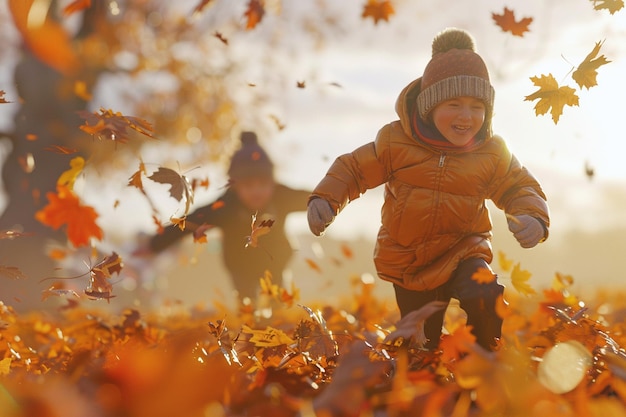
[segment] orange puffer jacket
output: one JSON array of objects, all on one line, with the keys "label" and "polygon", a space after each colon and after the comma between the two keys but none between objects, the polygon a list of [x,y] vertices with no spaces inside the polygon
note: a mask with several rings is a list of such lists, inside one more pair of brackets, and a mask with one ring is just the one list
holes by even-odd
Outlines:
[{"label": "orange puffer jacket", "polygon": [[493,256],[490,242],[492,225],[485,200],[490,198],[497,207],[512,215],[528,214],[540,220],[547,229],[549,225],[549,215],[545,196],[539,184],[526,168],[511,154],[503,140],[497,136],[490,136],[464,151],[439,150],[422,142],[414,137],[409,116],[414,110],[415,97],[419,89],[419,78],[404,88],[395,106],[400,119],[383,126],[374,141],[336,159],[326,175],[312,193],[311,198],[324,198],[337,213],[348,203],[369,189],[385,184],[384,203],[382,210],[382,223],[377,239],[374,260],[379,276],[383,279],[412,290],[428,290],[438,287],[447,281],[461,260],[480,257],[490,263]]}]

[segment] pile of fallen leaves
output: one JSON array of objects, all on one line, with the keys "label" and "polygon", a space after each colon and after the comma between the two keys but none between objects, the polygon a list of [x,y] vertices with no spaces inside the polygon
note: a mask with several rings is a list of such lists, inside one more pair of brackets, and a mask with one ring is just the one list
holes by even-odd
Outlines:
[{"label": "pile of fallen leaves", "polygon": [[141,313],[130,308],[117,315],[90,308],[93,304],[76,304],[50,312],[19,314],[0,302],[0,413],[1,417],[146,416],[349,416],[366,415],[389,416],[626,416],[626,365],[624,325],[624,296],[611,293],[593,295],[593,306],[571,293],[572,278],[557,274],[552,287],[529,297],[507,289],[497,312],[504,318],[503,337],[497,352],[488,352],[476,345],[457,303],[448,307],[444,333],[437,351],[424,351],[423,321],[442,305],[432,304],[398,321],[396,310],[374,296],[372,282],[359,282],[352,297],[338,306],[324,305],[304,306],[265,276],[263,280],[263,293],[258,306],[243,304],[237,312],[218,307],[212,310],[168,305],[158,311]]}]

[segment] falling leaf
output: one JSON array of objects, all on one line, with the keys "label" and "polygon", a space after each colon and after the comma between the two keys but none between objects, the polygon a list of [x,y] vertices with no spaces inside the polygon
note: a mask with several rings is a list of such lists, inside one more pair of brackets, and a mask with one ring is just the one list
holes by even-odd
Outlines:
[{"label": "falling leaf", "polygon": [[265,13],[264,4],[264,0],[249,0],[245,13],[246,19],[246,30],[250,30],[255,28],[261,21]]},{"label": "falling leaf", "polygon": [[311,269],[319,273],[322,273],[322,270],[318,263],[313,260],[309,258],[305,258],[304,260]]},{"label": "falling leaf", "polygon": [[598,55],[603,42],[596,42],[596,43],[593,49],[579,65],[572,75],[573,80],[578,84],[580,88],[589,88],[597,85],[597,69],[601,66],[610,63],[604,55]]},{"label": "falling leaf", "polygon": [[0,264],[0,276],[4,276],[15,280],[21,279],[25,279],[26,275],[18,268],[13,266],[9,266]]},{"label": "falling leaf", "polygon": [[574,89],[568,86],[560,86],[551,74],[538,77],[529,77],[536,87],[540,89],[532,94],[525,97],[525,101],[539,100],[534,107],[536,115],[542,115],[550,111],[555,124],[557,123],[565,105],[572,106],[578,106],[579,102],[579,98],[576,94]]},{"label": "falling leaf", "polygon": [[225,206],[225,202],[222,200],[218,200],[211,204],[211,209],[213,210],[217,210],[224,207]]},{"label": "falling leaf", "polygon": [[527,296],[531,295],[536,294],[536,291],[527,283],[531,277],[531,273],[525,270],[521,269],[519,262],[515,264],[511,273],[511,281],[515,289],[520,293]]},{"label": "falling leaf", "polygon": [[496,280],[497,275],[493,273],[490,268],[480,267],[471,277],[471,279],[480,284],[487,284],[492,282]]},{"label": "falling leaf", "polygon": [[471,346],[476,343],[476,338],[471,331],[473,326],[460,326],[450,335],[443,335],[439,345],[442,350],[442,354],[441,358],[442,362],[447,363],[460,359],[463,354],[468,352],[471,350]]},{"label": "falling leaf", "polygon": [[594,5],[594,10],[600,10],[604,9],[608,10],[612,14],[613,14],[620,10],[624,7],[624,0],[590,0]]},{"label": "falling leaf", "polygon": [[88,287],[84,291],[85,295],[92,299],[105,299],[108,301],[116,296],[112,295],[113,286],[109,280],[114,273],[119,275],[123,267],[123,263],[121,258],[116,252],[112,252],[112,254],[106,257],[100,262],[91,268],[89,272],[90,278]]},{"label": "falling leaf", "polygon": [[395,13],[391,0],[367,0],[367,4],[363,7],[362,18],[371,17],[376,25],[380,20],[389,21],[389,17]]},{"label": "falling leaf", "polygon": [[507,272],[510,271],[513,265],[513,260],[509,259],[503,251],[498,251],[498,262],[499,266],[502,270]]},{"label": "falling leaf", "polygon": [[101,140],[110,140],[122,143],[127,143],[129,139],[127,127],[148,137],[154,138],[152,125],[146,121],[137,117],[131,116],[125,116],[119,112],[114,112],[109,109],[100,108],[99,112],[92,113],[84,110],[78,111],[77,114],[86,121],[80,128],[81,130]]},{"label": "falling leaf", "polygon": [[257,212],[252,216],[251,229],[251,233],[246,239],[245,247],[251,247],[255,248],[258,247],[258,238],[269,233],[272,227],[276,220],[270,218],[262,220],[257,222]]},{"label": "falling leaf", "polygon": [[63,12],[64,16],[68,16],[77,12],[82,11],[91,7],[91,0],[74,0],[73,2],[64,7]]},{"label": "falling leaf", "polygon": [[71,289],[64,288],[61,284],[54,284],[47,289],[42,291],[42,296],[41,301],[44,301],[51,297],[72,296],[76,298],[80,298],[77,292]]},{"label": "falling leaf", "polygon": [[196,15],[202,13],[204,9],[212,0],[200,0],[198,4],[195,7],[192,13],[194,15]]},{"label": "falling leaf", "polygon": [[525,32],[529,31],[528,26],[532,23],[533,19],[532,17],[526,17],[522,18],[518,21],[515,20],[515,16],[514,11],[509,9],[505,7],[503,14],[500,15],[492,12],[492,17],[496,24],[505,32],[509,32],[516,36],[523,37]]},{"label": "falling leaf", "polygon": [[70,155],[78,152],[78,150],[73,148],[69,148],[64,146],[58,145],[52,145],[44,148],[44,150],[64,155]]},{"label": "falling leaf", "polygon": [[341,246],[341,251],[343,256],[348,259],[353,259],[354,255],[353,251],[352,250],[347,244],[343,243]]},{"label": "falling leaf", "polygon": [[213,36],[222,42],[223,44],[228,45],[228,39],[224,37],[222,33],[218,31],[216,31]]},{"label": "falling leaf", "polygon": [[282,131],[286,126],[286,125],[282,123],[278,117],[274,115],[269,115],[270,118],[274,123],[278,129]]},{"label": "falling leaf", "polygon": [[171,218],[170,216],[170,220],[173,225],[178,227],[181,231],[184,231],[186,227],[186,216],[184,216],[180,218],[175,217],[172,216]]},{"label": "falling leaf", "polygon": [[185,201],[185,209],[184,214],[186,215],[189,211],[190,207],[193,203],[194,199],[194,194],[190,183],[186,176],[179,173],[172,169],[163,167],[159,167],[159,169],[151,175],[148,178],[156,182],[170,185],[169,192],[171,196],[180,202],[184,197]]},{"label": "falling leaf", "polygon": [[191,189],[195,191],[197,187],[201,187],[207,190],[210,184],[209,178],[207,177],[206,177],[202,179],[194,178],[191,181]]},{"label": "falling leaf", "polygon": [[306,81],[302,80],[304,81],[297,81],[296,84],[297,88],[304,89],[306,86]]},{"label": "falling leaf", "polygon": [[139,166],[139,167],[137,171],[131,175],[128,182],[128,186],[133,186],[143,191],[144,190],[143,186],[142,175],[146,175],[146,170],[144,162],[140,159]]},{"label": "falling leaf", "polygon": [[91,93],[88,92],[87,85],[84,81],[81,81],[77,80],[74,84],[74,94],[85,101],[91,101],[92,97]]},{"label": "falling leaf", "polygon": [[70,36],[62,25],[51,18],[52,13],[47,13],[51,3],[32,0],[9,0],[8,5],[16,28],[21,35],[26,45],[36,57],[46,64],[65,75],[70,75],[76,72],[81,66],[80,61],[71,42]]},{"label": "falling leaf", "polygon": [[0,104],[11,103],[11,102],[6,100],[4,96],[6,94],[4,90],[0,90]]},{"label": "falling leaf", "polygon": [[76,247],[88,245],[91,238],[102,239],[103,233],[99,226],[95,223],[98,215],[94,208],[82,205],[77,197],[72,191],[65,187],[59,186],[56,193],[50,191],[46,194],[49,202],[44,208],[36,213],[35,218],[40,222],[56,230],[63,226],[66,226],[66,232],[69,240]]},{"label": "falling leaf", "polygon": [[83,157],[77,156],[70,161],[70,168],[62,173],[59,177],[57,181],[57,187],[64,187],[71,191],[73,190],[74,185],[75,181],[80,174],[83,170],[85,165],[85,161]]}]

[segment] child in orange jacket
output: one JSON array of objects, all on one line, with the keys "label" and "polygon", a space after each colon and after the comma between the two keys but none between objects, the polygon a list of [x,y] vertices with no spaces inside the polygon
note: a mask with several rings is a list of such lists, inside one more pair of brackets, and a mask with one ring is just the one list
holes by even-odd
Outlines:
[{"label": "child in orange jacket", "polygon": [[[490,242],[492,225],[485,200],[490,199],[507,214],[509,228],[522,247],[530,249],[548,237],[549,214],[545,196],[538,182],[508,149],[503,139],[493,134],[491,128],[495,93],[485,63],[475,51],[474,41],[467,32],[457,29],[447,29],[433,38],[432,57],[422,76],[404,88],[395,104],[399,119],[383,126],[374,141],[338,158],[311,195],[308,206],[308,220],[311,231],[319,236],[345,205],[369,189],[385,184],[385,196],[374,259],[379,277],[393,284],[399,309],[402,317],[434,300],[449,302],[452,297],[459,300],[478,343],[486,349],[492,349],[501,335],[502,321],[495,312],[495,302],[504,289],[496,280],[487,284],[474,281],[471,276],[481,268],[488,268],[493,256]],[[425,325],[428,349],[438,347],[445,311],[430,316]]]}]

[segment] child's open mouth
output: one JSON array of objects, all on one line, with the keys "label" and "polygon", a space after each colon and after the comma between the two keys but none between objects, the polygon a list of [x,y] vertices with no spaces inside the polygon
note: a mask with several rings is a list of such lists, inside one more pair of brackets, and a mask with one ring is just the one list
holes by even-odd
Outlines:
[{"label": "child's open mouth", "polygon": [[469,126],[465,126],[453,125],[452,128],[457,132],[463,134],[461,133],[465,133],[471,129],[471,127]]}]

